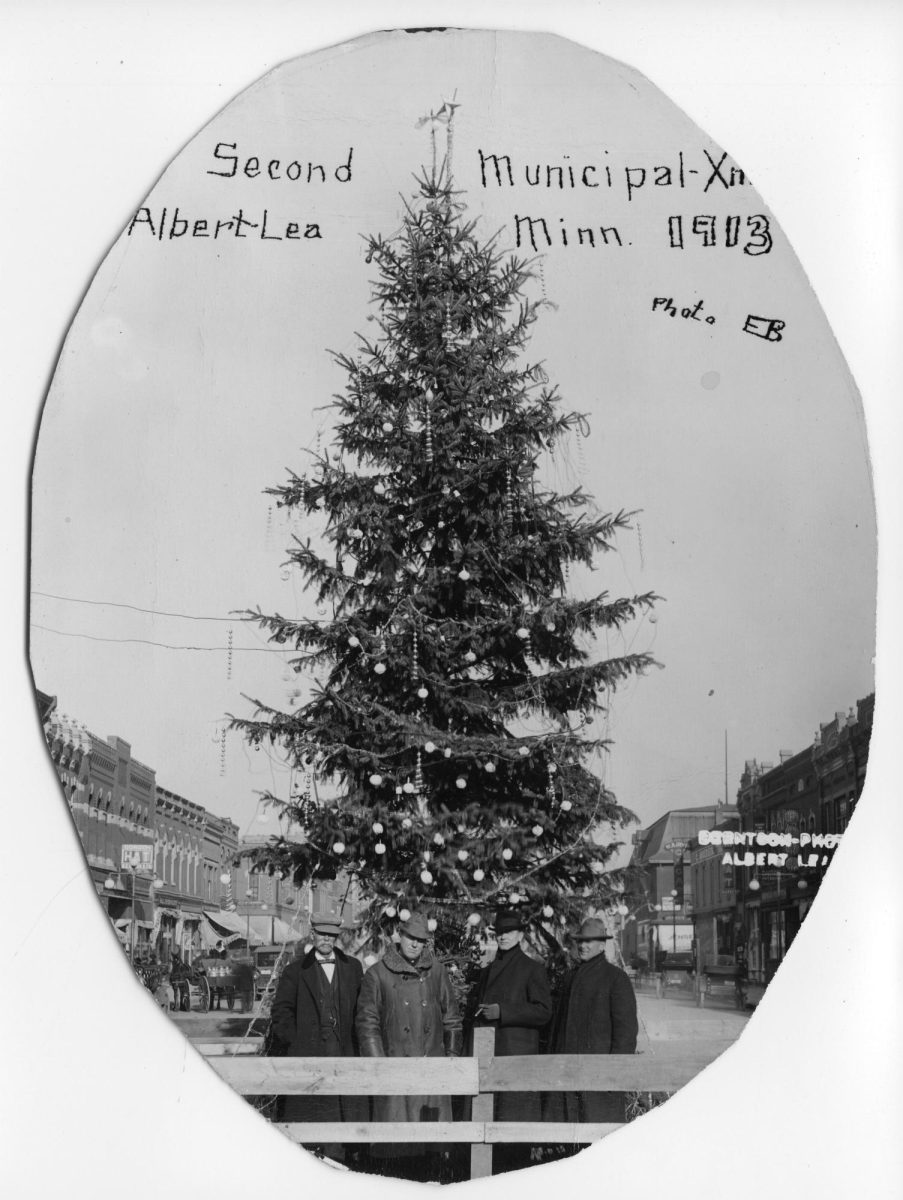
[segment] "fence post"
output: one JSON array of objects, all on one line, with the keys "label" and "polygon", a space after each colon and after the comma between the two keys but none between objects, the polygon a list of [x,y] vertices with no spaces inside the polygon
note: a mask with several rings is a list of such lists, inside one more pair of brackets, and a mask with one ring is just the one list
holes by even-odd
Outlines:
[{"label": "fence post", "polygon": [[[478,1027],[473,1029],[473,1053],[478,1061],[478,1067],[481,1077],[484,1067],[488,1066],[494,1056],[495,1029],[491,1027]],[[486,1143],[473,1143],[471,1147],[471,1178],[491,1177],[493,1146]],[[494,1096],[492,1092],[480,1092],[472,1100],[472,1122],[491,1122],[494,1114]]]}]

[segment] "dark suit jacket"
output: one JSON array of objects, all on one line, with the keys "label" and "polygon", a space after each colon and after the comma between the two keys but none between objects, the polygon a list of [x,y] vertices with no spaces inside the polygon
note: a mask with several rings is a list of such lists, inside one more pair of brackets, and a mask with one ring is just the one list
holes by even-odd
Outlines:
[{"label": "dark suit jacket", "polygon": [[[552,1027],[549,1053],[584,1054],[635,1054],[638,1030],[636,999],[632,985],[625,972],[607,961],[602,954],[575,967],[565,979]],[[575,1121],[624,1121],[624,1098],[622,1093],[585,1093],[562,1093],[550,1096],[545,1119]]]},{"label": "dark suit jacket", "polygon": [[476,992],[476,1004],[500,1004],[500,1018],[494,1022],[476,1021],[480,1025],[490,1024],[496,1028],[495,1055],[535,1054],[539,1052],[539,1032],[550,1020],[552,1013],[551,993],[545,967],[525,954],[519,944],[483,969],[478,978]]},{"label": "dark suit jacket", "polygon": [[[364,969],[358,961],[336,949],[336,994],[337,1023],[334,1028],[323,1016],[320,1000],[322,981],[326,979],[313,951],[289,964],[280,976],[271,1010],[271,1028],[282,1055],[292,1057],[354,1057],[358,1054],[354,1017]],[[283,1103],[282,1120],[367,1120],[369,1106],[365,1097],[325,1097],[286,1097]]]},{"label": "dark suit jacket", "polygon": [[[539,1052],[539,1032],[548,1022],[552,1013],[551,993],[545,967],[525,954],[518,944],[481,971],[477,982],[475,1004],[499,1004],[500,1018],[490,1023],[479,1017],[474,1024],[494,1027],[496,1031],[495,1054],[501,1056],[535,1054]],[[539,1093],[500,1093],[496,1096],[494,1115],[496,1120],[541,1120],[541,1098]]]}]

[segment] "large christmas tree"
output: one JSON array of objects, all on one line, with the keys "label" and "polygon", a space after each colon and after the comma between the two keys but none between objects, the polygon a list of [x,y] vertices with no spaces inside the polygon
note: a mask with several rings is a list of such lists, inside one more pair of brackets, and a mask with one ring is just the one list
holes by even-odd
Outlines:
[{"label": "large christmas tree", "polygon": [[615,685],[653,662],[646,653],[604,659],[595,652],[594,634],[619,629],[652,604],[654,596],[573,598],[566,594],[570,564],[592,564],[630,514],[591,515],[590,497],[579,488],[562,495],[542,485],[539,459],[585,419],[563,411],[541,365],[523,361],[523,352],[542,303],[525,299],[531,264],[498,252],[494,239],[480,241],[444,165],[424,173],[396,236],[370,238],[368,258],[379,270],[373,293],[378,337],[361,340],[358,360],[336,355],[348,383],[335,399],[331,443],[308,471],[271,490],[281,504],[322,529],[331,552],[328,558],[307,538],[290,549],[291,562],[332,616],[320,621],[254,613],[274,643],[297,649],[293,667],[314,680],[310,701],[287,713],[258,702],[254,718],[233,721],[251,743],[280,745],[295,768],[331,782],[334,801],[270,798],[302,833],[274,839],[260,862],[301,882],[348,874],[369,902],[368,933],[388,932],[403,909],[424,908],[437,919],[440,943],[459,946],[500,906],[517,905],[549,933],[614,893],[605,866],[618,844],[614,830],[631,819],[587,765],[606,745],[588,732]]}]

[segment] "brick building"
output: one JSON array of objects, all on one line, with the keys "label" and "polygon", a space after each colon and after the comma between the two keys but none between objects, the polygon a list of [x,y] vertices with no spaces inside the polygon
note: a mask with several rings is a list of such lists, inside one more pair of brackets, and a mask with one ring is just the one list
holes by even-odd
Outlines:
[{"label": "brick building", "polygon": [[[768,983],[792,943],[818,891],[830,853],[821,853],[813,866],[799,841],[803,837],[832,840],[844,832],[864,787],[874,708],[874,694],[870,694],[846,712],[837,712],[832,720],[820,726],[811,744],[799,753],[781,752],[778,764],[746,762],[737,797],[741,831],[788,836],[795,841],[784,867],[769,866],[737,867],[736,875],[738,913],[747,942],[748,968],[751,979]],[[830,852],[831,845],[821,847]]]},{"label": "brick building", "polygon": [[629,865],[632,869],[633,881],[626,898],[628,908],[632,910],[624,928],[622,950],[625,961],[654,968],[662,953],[689,961],[694,938],[692,879],[687,869],[687,850],[700,829],[709,828],[727,818],[736,816],[736,810],[725,805],[707,805],[667,812],[650,825],[634,834],[634,851]]},{"label": "brick building", "polygon": [[[130,744],[120,737],[99,738],[83,724],[57,710],[57,698],[37,690],[36,697],[47,744],[89,866],[96,891],[123,945],[130,947],[133,934],[138,959],[154,951],[166,963],[175,950],[188,962],[221,939],[235,945],[276,944],[308,937],[311,914],[339,915],[349,924],[359,910],[355,895],[344,879],[301,887],[251,867],[250,854],[266,842],[266,838],[240,840],[238,825],[156,782],[156,771],[132,757]],[[145,846],[148,862],[132,870],[122,868],[122,846]]]}]

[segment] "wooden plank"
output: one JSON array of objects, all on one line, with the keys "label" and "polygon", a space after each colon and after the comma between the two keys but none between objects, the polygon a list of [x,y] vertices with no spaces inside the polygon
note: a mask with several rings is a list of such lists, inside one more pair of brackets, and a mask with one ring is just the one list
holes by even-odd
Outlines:
[{"label": "wooden plank", "polygon": [[251,1044],[258,1048],[263,1042],[263,1036],[254,1032],[241,1036],[219,1036],[215,1034],[209,1035],[193,1036],[188,1039],[192,1045],[203,1045],[216,1044],[226,1046],[244,1044]]},{"label": "wooden plank", "polygon": [[222,1079],[242,1095],[414,1095],[425,1094],[466,1096],[478,1093],[478,1063],[473,1058],[272,1058],[257,1056],[223,1056],[206,1060]]},{"label": "wooden plank", "polygon": [[[471,1148],[470,1178],[489,1178],[492,1173],[492,1147],[475,1141]],[[495,1039],[495,1028],[475,1028],[473,1032],[473,1051],[478,1061],[486,1066],[492,1061]],[[494,1114],[494,1095],[490,1092],[482,1092],[472,1100],[472,1121],[483,1123],[491,1122]]]},{"label": "wooden plank", "polygon": [[216,1041],[192,1041],[192,1045],[206,1058],[224,1056],[246,1055],[255,1056],[259,1055],[260,1044],[259,1040],[235,1038]]},{"label": "wooden plank", "polygon": [[306,1122],[276,1123],[276,1127],[293,1141],[306,1145],[337,1143],[377,1144],[382,1143],[469,1143],[482,1141],[485,1130],[483,1122],[454,1122]]},{"label": "wooden plank", "polygon": [[487,1122],[485,1128],[485,1140],[487,1144],[503,1143],[554,1144],[587,1144],[609,1135],[624,1127],[622,1123],[583,1123]]},{"label": "wooden plank", "polygon": [[693,1045],[683,1048],[671,1047],[640,1055],[547,1055],[498,1057],[481,1067],[479,1077],[480,1091],[653,1091],[672,1092],[685,1085],[722,1052],[722,1045]]},{"label": "wooden plank", "polygon": [[618,1123],[562,1123],[460,1121],[456,1122],[395,1123],[391,1122],[304,1122],[276,1123],[276,1127],[293,1141],[308,1145],[331,1143],[380,1144],[391,1143],[468,1143],[491,1154],[492,1145],[501,1143],[538,1144],[587,1144],[616,1132],[625,1126]]}]

